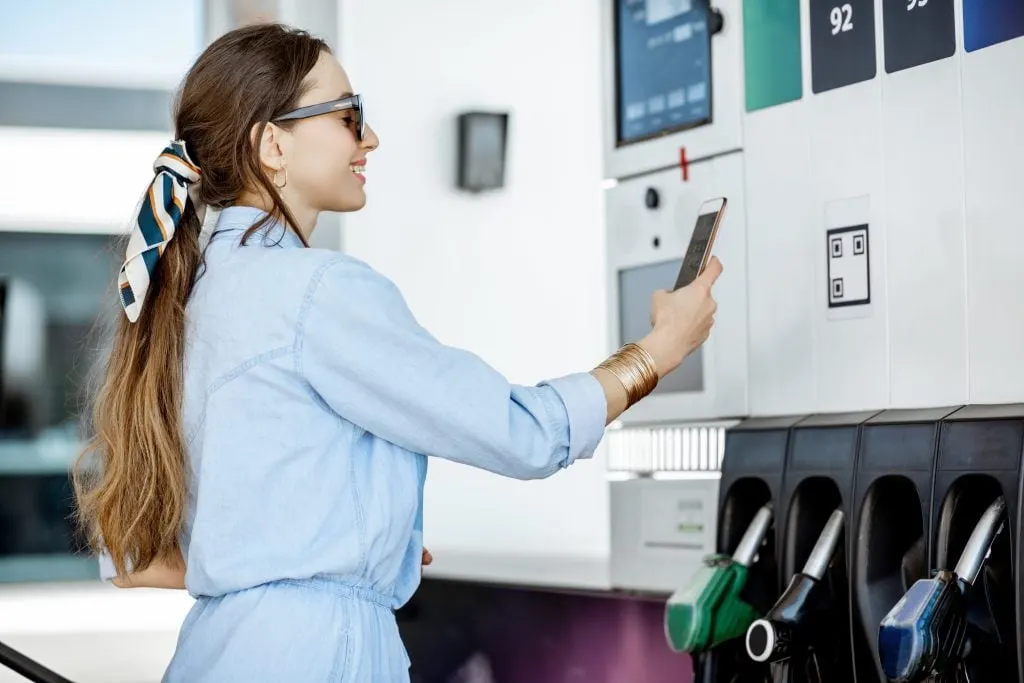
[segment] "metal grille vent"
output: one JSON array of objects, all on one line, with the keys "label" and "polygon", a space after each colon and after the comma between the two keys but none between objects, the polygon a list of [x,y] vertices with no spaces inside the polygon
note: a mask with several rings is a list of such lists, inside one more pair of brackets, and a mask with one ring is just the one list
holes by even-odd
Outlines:
[{"label": "metal grille vent", "polygon": [[655,473],[711,473],[720,472],[724,454],[726,428],[722,426],[657,426],[653,427],[628,427],[617,429],[609,429],[605,436],[608,454],[608,471],[640,474]]}]

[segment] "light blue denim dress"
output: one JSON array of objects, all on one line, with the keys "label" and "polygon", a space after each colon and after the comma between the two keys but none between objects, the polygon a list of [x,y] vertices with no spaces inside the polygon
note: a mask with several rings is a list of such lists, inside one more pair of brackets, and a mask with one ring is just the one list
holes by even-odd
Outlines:
[{"label": "light blue denim dress", "polygon": [[393,283],[357,259],[333,251],[303,248],[297,236],[275,223],[240,246],[241,236],[264,214],[250,207],[229,207],[221,213],[187,311],[184,418],[191,478],[189,508],[183,535],[187,590],[197,599],[180,632],[177,649],[164,678],[167,683],[246,682],[289,683],[409,681],[409,661],[392,612],[412,597],[421,575],[423,487],[428,454],[520,479],[546,477],[593,453],[603,435],[607,406],[600,384],[588,373],[573,374],[534,386],[515,386],[473,354],[442,345],[418,325]]}]

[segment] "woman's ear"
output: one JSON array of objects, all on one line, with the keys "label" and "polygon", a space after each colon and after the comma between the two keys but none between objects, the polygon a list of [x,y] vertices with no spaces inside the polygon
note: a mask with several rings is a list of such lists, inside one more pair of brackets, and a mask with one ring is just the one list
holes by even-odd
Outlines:
[{"label": "woman's ear", "polygon": [[271,122],[264,126],[262,134],[258,139],[259,131],[259,124],[254,125],[251,131],[254,146],[256,147],[261,164],[272,173],[282,170],[286,164],[284,149],[282,143],[288,133]]}]

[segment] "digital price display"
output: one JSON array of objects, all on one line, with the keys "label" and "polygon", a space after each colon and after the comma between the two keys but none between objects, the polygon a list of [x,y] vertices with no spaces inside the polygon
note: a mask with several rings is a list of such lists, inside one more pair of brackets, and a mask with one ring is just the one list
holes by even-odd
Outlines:
[{"label": "digital price display", "polygon": [[708,22],[709,10],[708,0],[616,0],[615,30],[617,145],[622,146],[710,123],[712,114],[711,46]]}]

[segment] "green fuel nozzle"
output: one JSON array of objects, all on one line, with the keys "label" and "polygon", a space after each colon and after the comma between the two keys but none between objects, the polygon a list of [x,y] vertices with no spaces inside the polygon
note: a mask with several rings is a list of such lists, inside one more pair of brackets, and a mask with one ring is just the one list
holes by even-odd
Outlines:
[{"label": "green fuel nozzle", "polygon": [[749,568],[758,552],[772,523],[772,508],[768,503],[757,512],[732,556],[710,555],[704,558],[702,564],[686,586],[675,592],[667,602],[665,618],[666,637],[673,651],[692,653],[708,650],[723,642],[742,636],[752,622],[760,616],[740,595],[746,583]]}]

